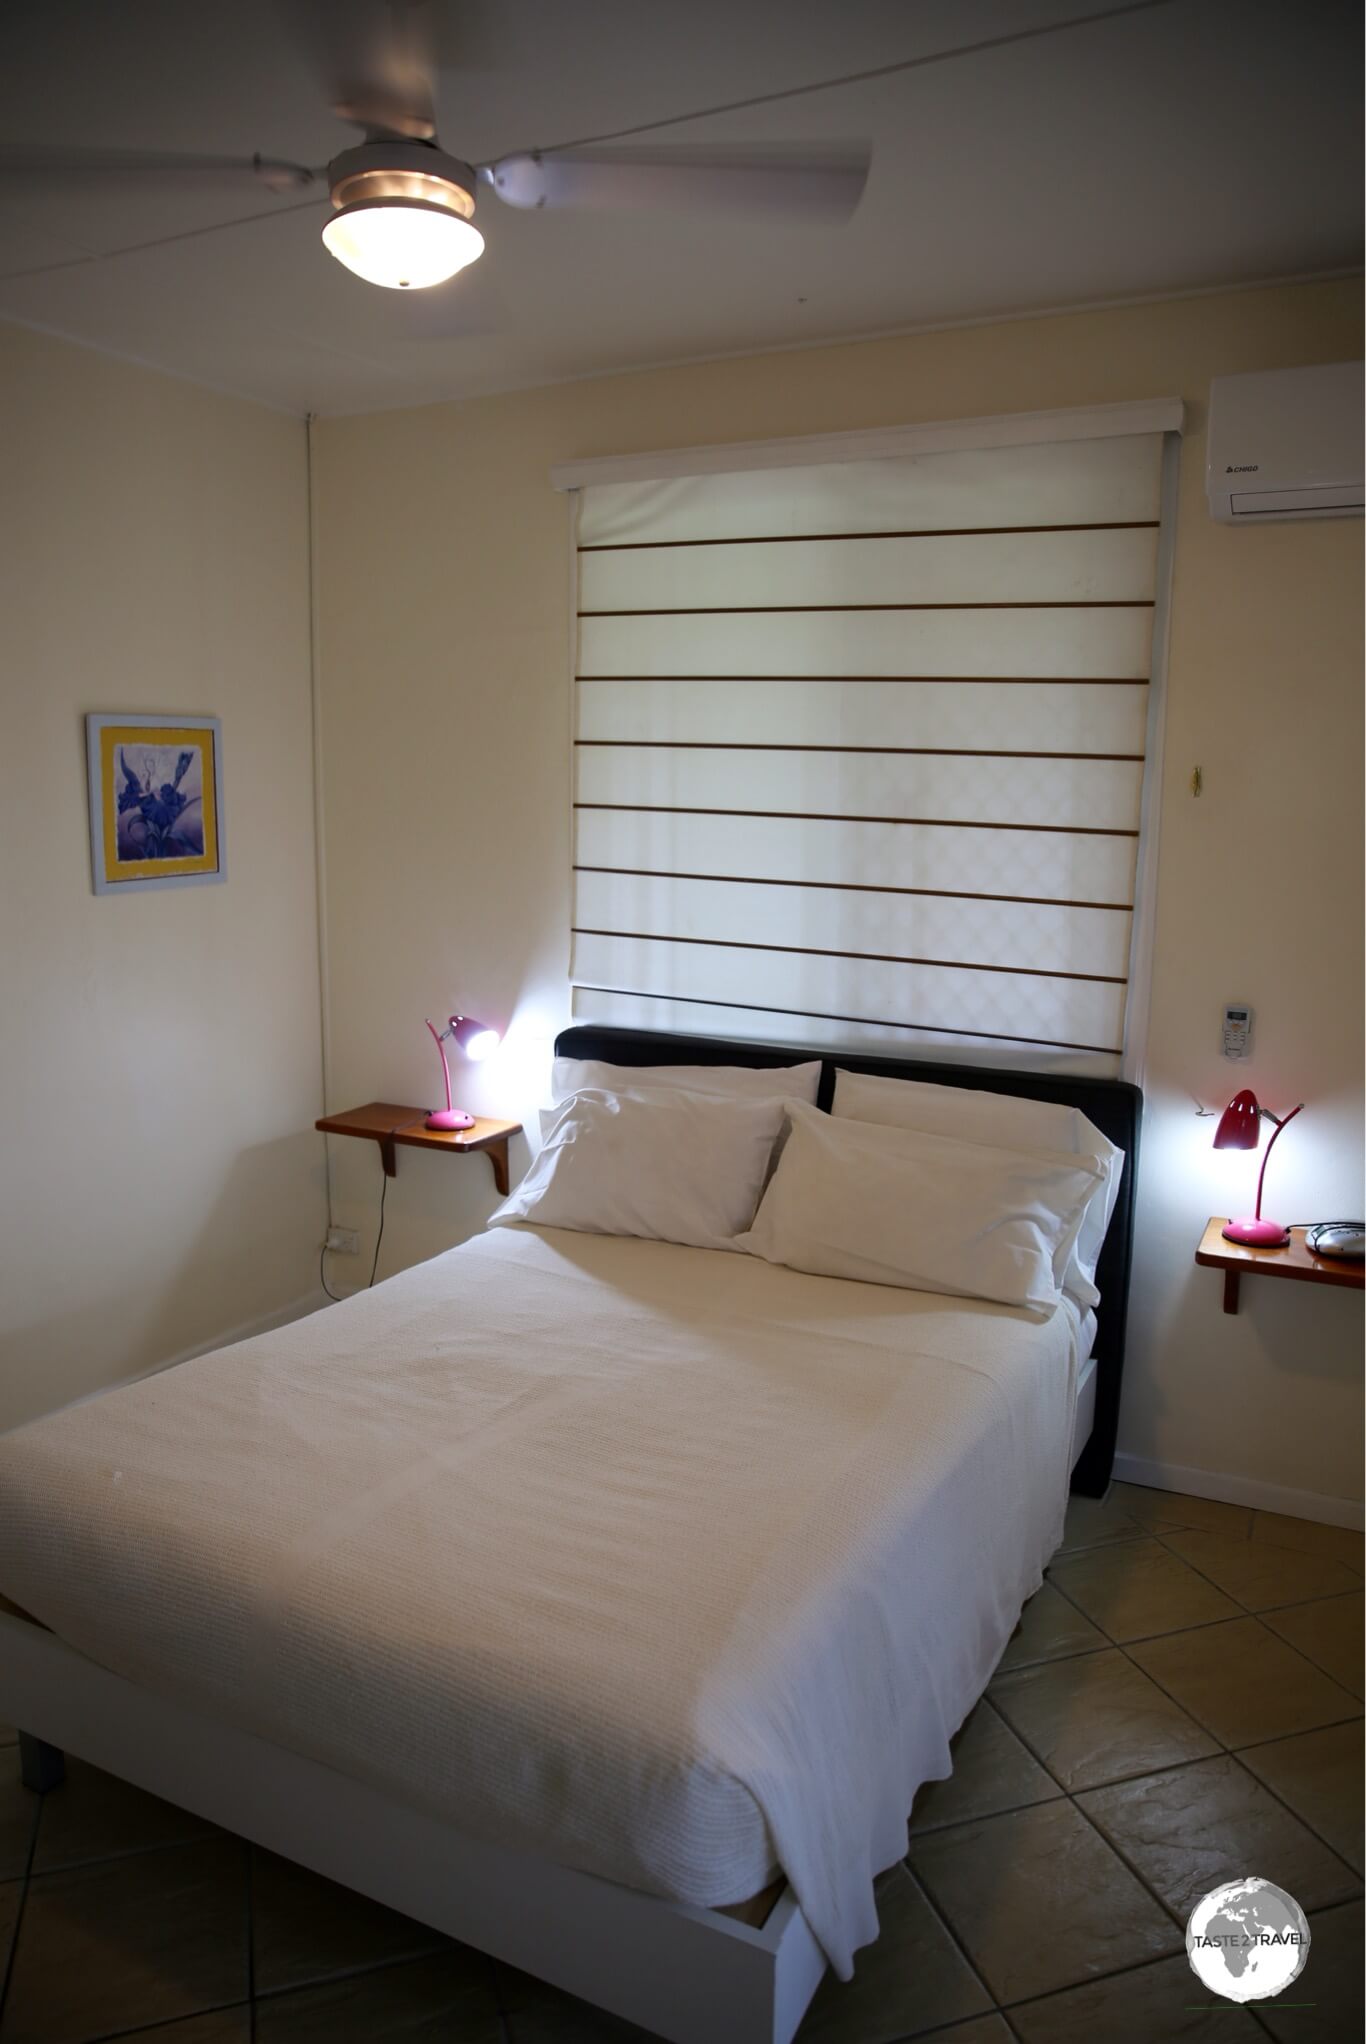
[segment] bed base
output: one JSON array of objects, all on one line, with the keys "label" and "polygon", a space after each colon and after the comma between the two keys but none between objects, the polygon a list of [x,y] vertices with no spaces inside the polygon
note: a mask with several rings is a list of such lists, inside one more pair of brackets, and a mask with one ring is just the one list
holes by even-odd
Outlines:
[{"label": "bed base", "polygon": [[824,1957],[789,1889],[783,1889],[761,1928],[710,1910],[656,1898],[529,1854],[476,1841],[350,1777],[194,1713],[102,1669],[32,1622],[0,1611],[0,1716],[23,1728],[21,1759],[30,1787],[56,1789],[64,1750],[396,1910],[679,2044],[789,2044],[825,1969]]}]

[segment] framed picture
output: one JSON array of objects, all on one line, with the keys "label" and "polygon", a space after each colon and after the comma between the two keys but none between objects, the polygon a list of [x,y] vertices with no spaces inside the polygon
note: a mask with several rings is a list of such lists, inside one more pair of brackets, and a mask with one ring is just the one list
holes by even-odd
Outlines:
[{"label": "framed picture", "polygon": [[92,714],[86,716],[93,885],[97,893],[211,884],[225,879],[220,722],[216,719],[137,715],[119,716]]}]

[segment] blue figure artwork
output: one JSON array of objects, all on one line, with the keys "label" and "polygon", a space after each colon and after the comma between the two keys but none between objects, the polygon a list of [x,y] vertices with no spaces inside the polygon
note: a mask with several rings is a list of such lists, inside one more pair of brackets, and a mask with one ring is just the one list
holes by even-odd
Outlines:
[{"label": "blue figure artwork", "polygon": [[203,756],[199,746],[180,749],[152,745],[137,747],[121,746],[116,757],[120,778],[117,796],[117,854],[120,862],[202,857],[204,851]]}]

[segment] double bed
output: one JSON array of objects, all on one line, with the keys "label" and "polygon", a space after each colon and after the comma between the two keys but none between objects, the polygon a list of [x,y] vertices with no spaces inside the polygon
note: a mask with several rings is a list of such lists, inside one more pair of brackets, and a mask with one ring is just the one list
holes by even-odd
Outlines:
[{"label": "double bed", "polygon": [[[876,1930],[871,1880],[901,1855],[915,1789],[950,1772],[949,1740],[980,1694],[1059,1537],[1068,1483],[1096,1491],[1108,1477],[1122,1357],[1139,1096],[1127,1085],[847,1056],[840,1068],[1079,1105],[1129,1160],[1099,1264],[1096,1314],[1066,1302],[1047,1318],[975,1299],[823,1276],[717,1250],[523,1224],[493,1231],[338,1307],[64,1411],[0,1442],[0,1711],[31,1734],[35,1771],[63,1747],[682,2044],[704,2037],[787,2044],[828,1961],[842,1974]],[[631,1065],[789,1065],[791,1049],[575,1028],[556,1045],[561,1056]]]}]

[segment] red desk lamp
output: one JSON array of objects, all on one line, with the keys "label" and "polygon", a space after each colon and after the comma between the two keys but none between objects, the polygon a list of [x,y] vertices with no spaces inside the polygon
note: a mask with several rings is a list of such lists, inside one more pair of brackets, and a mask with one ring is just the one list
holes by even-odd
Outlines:
[{"label": "red desk lamp", "polygon": [[445,1041],[452,1040],[470,1061],[479,1061],[488,1056],[500,1043],[500,1032],[470,1018],[452,1015],[439,1033],[428,1018],[426,1024],[436,1043],[442,1064],[446,1102],[445,1109],[433,1112],[426,1117],[425,1128],[437,1131],[461,1131],[474,1126],[475,1116],[453,1107],[449,1068],[445,1048]]},{"label": "red desk lamp", "polygon": [[1276,1132],[1269,1141],[1259,1174],[1255,1216],[1230,1219],[1221,1232],[1225,1239],[1248,1246],[1277,1247],[1288,1241],[1289,1231],[1282,1223],[1262,1219],[1262,1194],[1267,1162],[1281,1130],[1303,1109],[1302,1102],[1284,1117],[1277,1117],[1261,1106],[1251,1089],[1242,1089],[1224,1110],[1214,1137],[1214,1148],[1255,1149],[1259,1140],[1261,1119],[1275,1123]]}]

